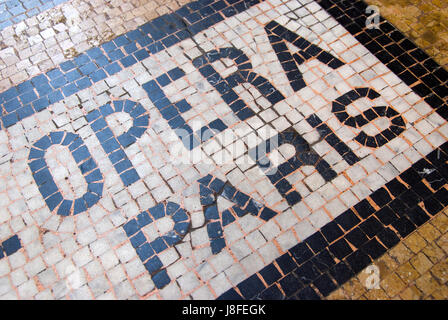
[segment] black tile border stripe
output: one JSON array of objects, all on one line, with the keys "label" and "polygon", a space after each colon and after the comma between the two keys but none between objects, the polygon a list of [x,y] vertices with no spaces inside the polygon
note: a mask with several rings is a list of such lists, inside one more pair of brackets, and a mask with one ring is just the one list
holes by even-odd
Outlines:
[{"label": "black tile border stripe", "polygon": [[448,203],[448,191],[445,187],[448,180],[448,141],[385,185],[323,227],[304,241],[296,245],[263,269],[237,285],[241,295],[233,288],[221,295],[218,299],[320,299],[327,296],[397,244],[408,235],[441,211]]},{"label": "black tile border stripe", "polygon": [[[221,295],[220,299],[278,299],[282,298],[305,299],[319,299],[328,295],[418,227],[448,205],[448,192],[446,188],[448,177],[448,141],[381,188],[309,237],[257,273],[237,285],[238,291],[233,288]],[[367,29],[365,25],[367,17],[366,11],[367,5],[363,1],[339,0],[315,0],[363,45],[444,118],[448,121],[448,73],[386,20],[380,19],[380,29]],[[128,53],[121,61],[124,68],[135,60],[144,59],[144,50],[148,54],[158,52],[191,35],[206,29],[215,23],[241,12],[263,0],[200,0],[189,3],[172,14],[168,14],[154,20],[159,25],[167,20],[177,20],[175,15],[187,18],[191,25],[180,24],[162,36],[152,25],[145,24],[141,38],[136,39],[136,29],[101,46],[102,49],[113,42],[119,50],[123,49]],[[87,53],[65,62],[86,67],[85,73],[91,72],[86,66],[93,60],[97,62],[98,54],[94,47]],[[35,76],[27,85],[21,84],[17,94],[36,86],[46,77],[45,83],[50,81],[55,72],[51,70],[44,75]],[[139,42],[145,48],[133,54],[137,57],[131,61],[126,60],[135,50],[126,45]],[[20,241],[14,240],[14,246],[5,242],[1,244],[5,253],[19,249]],[[111,73],[117,72],[118,65],[115,58],[110,57],[108,48],[105,52],[114,68]],[[76,84],[76,90],[82,89],[86,85],[81,78]],[[22,110],[23,118],[30,115],[30,105]],[[39,104],[32,113],[40,111],[49,105]],[[0,105],[6,100],[4,91],[0,96]],[[75,89],[69,88],[64,96],[72,95]],[[35,97],[26,95],[19,99],[27,101]],[[150,33],[154,40],[143,38]],[[213,14],[209,8],[205,10],[206,5],[213,7]],[[2,109],[2,121],[7,116]],[[60,88],[58,98],[62,99]],[[172,38],[174,32],[178,38]],[[76,67],[70,65],[69,70]]]},{"label": "black tile border stripe", "polygon": [[[221,295],[218,299],[232,300],[245,299],[303,299],[307,300],[320,299],[327,296],[394,246],[424,223],[443,210],[448,204],[448,191],[446,187],[448,179],[448,141],[417,162],[394,179],[348,210],[268,265],[236,286]],[[366,29],[366,3],[362,1],[334,0],[316,0],[324,9],[344,27],[363,45],[415,92],[427,102],[439,115],[448,121],[448,72],[408,39],[390,23],[381,16],[379,29]]]},{"label": "black tile border stripe", "polygon": [[448,112],[447,104],[448,98],[448,72],[411,41],[405,37],[402,33],[386,20],[382,17],[380,17],[379,29],[369,29],[365,26],[368,15],[366,13],[367,4],[363,1],[359,0],[354,1],[340,0],[316,0],[323,8],[345,28],[364,46],[392,71],[417,94],[421,97],[439,113],[443,117],[447,120]]}]

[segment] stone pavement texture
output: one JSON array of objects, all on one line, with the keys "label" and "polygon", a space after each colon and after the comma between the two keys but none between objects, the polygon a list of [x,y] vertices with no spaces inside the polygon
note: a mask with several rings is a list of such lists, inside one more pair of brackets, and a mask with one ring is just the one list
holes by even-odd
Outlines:
[{"label": "stone pavement texture", "polygon": [[22,21],[28,18],[36,15],[67,1],[68,0],[52,0],[48,1],[42,0],[28,0],[24,1],[16,0],[2,0],[0,3],[0,30],[13,25]]},{"label": "stone pavement texture", "polygon": [[448,65],[448,1],[444,0],[399,0],[395,1],[375,0],[366,0],[368,4],[378,6],[380,13],[422,49],[437,61],[438,63],[446,68]]},{"label": "stone pavement texture", "polygon": [[326,298],[330,299],[356,299],[379,300],[395,299],[410,300],[432,299],[443,300],[448,299],[448,216],[446,211],[425,224],[408,236],[402,242],[374,261],[372,265],[362,271],[355,277],[333,292]]},{"label": "stone pavement texture", "polygon": [[[0,299],[294,299],[412,297],[441,299],[446,296],[446,215],[442,211],[448,204],[448,148],[447,71],[385,20],[374,20],[363,1],[317,0],[201,0],[192,2],[72,0],[39,5],[39,1],[0,1],[0,97],[1,113],[0,154]],[[437,49],[436,60],[444,66],[443,50]]]}]

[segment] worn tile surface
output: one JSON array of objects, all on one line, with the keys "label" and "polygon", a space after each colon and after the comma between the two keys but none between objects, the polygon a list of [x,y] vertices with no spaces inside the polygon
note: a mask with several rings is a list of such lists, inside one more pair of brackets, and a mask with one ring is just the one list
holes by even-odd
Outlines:
[{"label": "worn tile surface", "polygon": [[448,279],[448,253],[447,249],[448,239],[447,233],[448,217],[445,210],[444,214],[440,214],[405,238],[403,242],[390,250],[384,255],[377,259],[373,263],[327,297],[329,299],[367,299],[371,300],[378,299],[395,299],[412,300],[431,299],[444,300],[448,299],[447,283]]},{"label": "worn tile surface", "polygon": [[[291,0],[229,0],[163,3],[140,1],[92,1],[71,0],[16,18],[14,1],[5,1],[4,20],[14,22],[0,30],[1,111],[0,161],[0,299],[258,299],[383,298],[444,297],[446,263],[446,215],[440,212],[448,203],[446,180],[448,176],[447,72],[385,20],[372,27],[364,2]],[[361,271],[378,272],[372,265],[380,264],[380,289],[366,291]],[[32,3],[19,2],[25,9]]]},{"label": "worn tile surface", "polygon": [[397,1],[373,0],[366,0],[368,4],[377,6],[381,14],[421,48],[436,60],[440,64],[446,68],[448,64],[448,2],[444,0],[401,0]]}]

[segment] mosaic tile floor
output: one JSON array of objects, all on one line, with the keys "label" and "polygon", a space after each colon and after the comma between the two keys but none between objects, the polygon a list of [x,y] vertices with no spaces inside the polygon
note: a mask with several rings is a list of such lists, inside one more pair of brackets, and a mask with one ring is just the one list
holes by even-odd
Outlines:
[{"label": "mosaic tile floor", "polygon": [[431,299],[444,300],[448,299],[448,288],[447,284],[448,278],[448,222],[447,209],[443,214],[439,214],[433,219],[429,221],[405,238],[405,240],[374,261],[371,265],[329,295],[327,299],[353,299],[384,300],[393,299],[412,300]]},{"label": "mosaic tile floor", "polygon": [[448,66],[448,2],[445,0],[398,0],[392,2],[384,0],[367,0],[368,5],[376,5],[379,9],[380,13],[402,32],[427,53],[438,63],[446,69]]},{"label": "mosaic tile floor", "polygon": [[[1,107],[0,166],[0,299],[251,299],[396,298],[446,298],[446,213],[440,212],[448,203],[448,151],[447,72],[383,18],[372,26],[365,2],[333,0],[206,0],[163,3],[140,1],[47,1],[0,1],[0,101]],[[407,287],[401,275],[416,273]],[[355,285],[376,287],[367,293]],[[393,267],[388,258],[404,266]],[[369,284],[362,276],[368,268]],[[425,232],[438,236],[430,239]]]}]

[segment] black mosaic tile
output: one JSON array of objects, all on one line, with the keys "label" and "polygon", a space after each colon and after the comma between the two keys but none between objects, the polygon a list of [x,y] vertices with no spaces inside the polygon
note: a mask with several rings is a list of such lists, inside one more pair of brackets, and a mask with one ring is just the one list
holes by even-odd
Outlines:
[{"label": "black mosaic tile", "polygon": [[297,268],[294,272],[297,276],[302,282],[305,285],[310,283],[316,279],[320,274],[320,272],[317,268],[312,262],[308,261],[301,266]]},{"label": "black mosaic tile", "polygon": [[412,185],[412,189],[415,193],[419,195],[421,199],[424,199],[433,194],[433,193],[423,182],[419,182]]},{"label": "black mosaic tile", "polygon": [[407,215],[410,220],[417,226],[421,226],[424,223],[430,219],[430,218],[424,211],[420,206],[417,206],[407,212]]},{"label": "black mosaic tile", "polygon": [[295,273],[290,273],[280,280],[279,283],[284,292],[288,297],[293,295],[297,293],[298,291],[304,287],[304,286],[300,280],[293,274]]},{"label": "black mosaic tile", "polygon": [[373,216],[372,216],[360,224],[360,227],[365,234],[370,238],[374,237],[377,233],[377,232],[381,230],[382,226],[381,222],[380,222]]},{"label": "black mosaic tile", "polygon": [[444,207],[435,197],[429,197],[425,199],[423,203],[425,209],[430,215],[434,215],[441,211]]},{"label": "black mosaic tile", "polygon": [[412,190],[407,190],[407,191],[400,195],[399,199],[403,202],[406,207],[410,208],[414,208],[422,199],[417,193]]},{"label": "black mosaic tile", "polygon": [[371,258],[366,254],[362,251],[358,250],[348,256],[345,260],[355,274],[359,272],[372,262]]},{"label": "black mosaic tile", "polygon": [[218,297],[218,300],[243,300],[243,297],[237,293],[235,289],[233,288],[230,289]]},{"label": "black mosaic tile", "polygon": [[260,293],[258,297],[259,298],[263,300],[281,300],[285,299],[285,296],[284,295],[276,285],[273,285],[268,288]]},{"label": "black mosaic tile", "polygon": [[285,254],[275,260],[279,266],[284,275],[285,274],[286,274],[293,270],[296,266],[296,264],[291,256],[287,254]]},{"label": "black mosaic tile", "polygon": [[265,287],[261,280],[259,279],[257,275],[252,275],[252,276],[237,285],[237,287],[240,291],[244,299],[250,299],[254,297],[258,294],[265,289]]},{"label": "black mosaic tile", "polygon": [[378,239],[380,240],[383,245],[384,245],[389,249],[398,244],[400,240],[396,233],[390,229],[389,228],[385,228],[377,234]]},{"label": "black mosaic tile", "polygon": [[391,201],[392,199],[389,194],[385,188],[380,188],[372,194],[371,193],[370,197],[379,207],[383,207]]},{"label": "black mosaic tile", "polygon": [[318,253],[319,252],[328,246],[328,243],[319,231],[313,234],[313,235],[306,239],[305,243],[312,249],[314,253]]},{"label": "black mosaic tile", "polygon": [[387,249],[383,246],[374,238],[364,244],[361,248],[362,251],[368,255],[373,259],[377,259],[378,258],[385,253]]},{"label": "black mosaic tile", "polygon": [[408,235],[417,228],[415,226],[408,218],[404,217],[399,218],[399,219],[392,223],[392,227],[397,230],[402,238],[406,237]]},{"label": "black mosaic tile", "polygon": [[355,228],[348,233],[347,233],[345,238],[354,246],[356,247],[360,247],[369,240],[366,234],[358,227],[356,228]]},{"label": "black mosaic tile", "polygon": [[321,299],[319,295],[316,292],[316,291],[309,286],[306,287],[298,292],[297,294],[297,298],[300,300],[319,300]]},{"label": "black mosaic tile", "polygon": [[332,268],[330,269],[330,273],[333,278],[335,279],[339,286],[340,285],[341,285],[348,281],[354,274],[352,270],[348,267],[344,261],[341,261]]},{"label": "black mosaic tile", "polygon": [[315,266],[321,271],[319,272],[325,272],[336,263],[334,258],[327,249],[326,249],[322,251],[312,259],[309,261],[312,261]]},{"label": "black mosaic tile", "polygon": [[399,218],[389,206],[385,206],[375,213],[375,215],[380,222],[384,225],[389,225],[397,219]]},{"label": "black mosaic tile", "polygon": [[260,271],[259,272],[259,273],[264,280],[268,285],[270,285],[275,282],[282,277],[278,269],[276,268],[274,264],[269,264]]},{"label": "black mosaic tile", "polygon": [[354,208],[359,216],[365,219],[369,217],[375,210],[367,200],[363,200],[354,206]]},{"label": "black mosaic tile", "polygon": [[397,198],[392,201],[392,202],[388,204],[388,206],[396,215],[400,217],[404,215],[407,212],[408,208],[403,201],[398,198]]},{"label": "black mosaic tile", "polygon": [[329,246],[329,249],[332,254],[337,258],[341,260],[348,255],[353,252],[349,245],[345,239],[340,239],[333,244]]},{"label": "black mosaic tile", "polygon": [[350,230],[351,229],[361,221],[351,209],[349,209],[335,219],[334,221],[339,225],[346,231]]},{"label": "black mosaic tile", "polygon": [[321,232],[328,242],[330,243],[337,239],[338,238],[343,235],[343,232],[336,222],[330,222],[323,227],[321,228]]},{"label": "black mosaic tile", "polygon": [[307,244],[302,242],[298,244],[289,250],[292,256],[295,260],[298,265],[300,265],[308,260],[314,255],[312,251],[307,245]]}]

